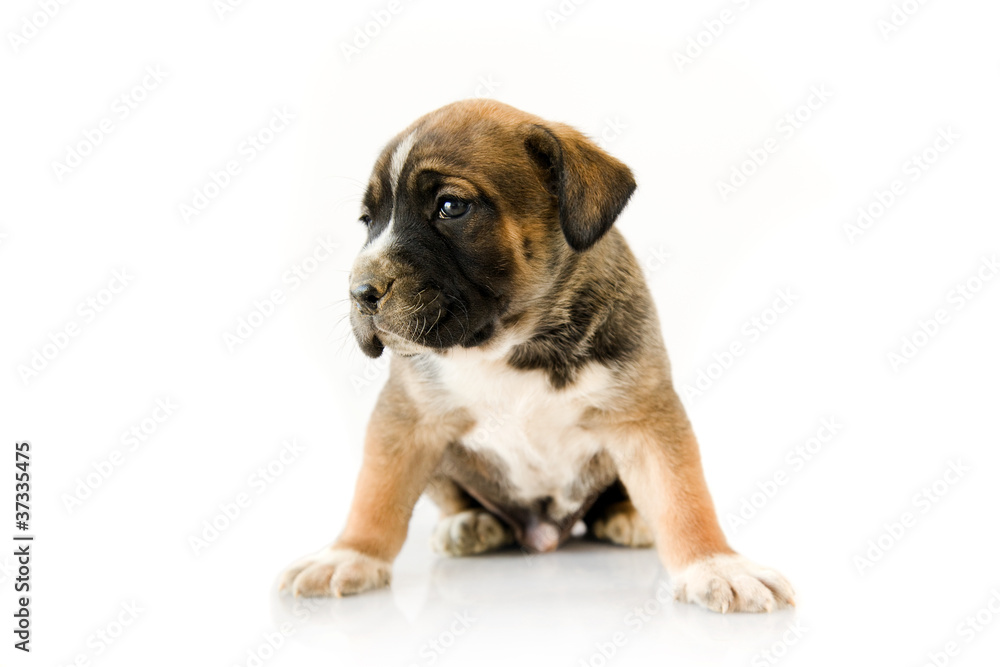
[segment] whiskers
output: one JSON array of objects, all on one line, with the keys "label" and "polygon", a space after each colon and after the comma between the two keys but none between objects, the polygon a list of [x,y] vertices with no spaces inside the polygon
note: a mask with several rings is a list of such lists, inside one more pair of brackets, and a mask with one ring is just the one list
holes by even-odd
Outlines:
[{"label": "whiskers", "polygon": [[454,297],[446,293],[443,293],[447,303],[451,303],[456,304],[462,308],[462,313],[465,321],[464,325],[461,318],[447,307],[449,306],[444,306],[444,310],[447,312],[457,321],[461,328],[461,335],[463,339],[468,333],[468,325],[471,326],[469,314],[467,309],[461,301]]},{"label": "whiskers", "polygon": [[[343,354],[345,346],[349,340],[353,340],[353,332],[349,322],[352,307],[350,297],[337,299],[325,305],[317,307],[317,312],[328,313],[335,318],[325,338],[326,344],[336,344],[337,348],[335,354],[339,355]],[[352,353],[359,351],[356,347],[352,346],[347,349]],[[344,309],[339,313],[330,309]]]}]

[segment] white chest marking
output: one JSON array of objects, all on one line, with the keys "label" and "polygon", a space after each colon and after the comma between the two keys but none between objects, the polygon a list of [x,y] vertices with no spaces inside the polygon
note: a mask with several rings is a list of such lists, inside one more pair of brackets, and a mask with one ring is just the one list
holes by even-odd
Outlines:
[{"label": "white chest marking", "polygon": [[553,498],[549,510],[555,515],[575,511],[577,503],[568,500],[565,495],[578,478],[581,470],[604,446],[597,436],[579,426],[581,416],[588,407],[600,405],[612,385],[610,371],[596,363],[580,372],[576,382],[560,391],[552,387],[545,372],[514,370],[502,360],[492,359],[477,350],[455,350],[438,361],[437,368],[448,395],[446,400],[453,406],[457,404],[466,408],[476,420],[476,426],[463,438],[462,445],[474,451],[489,452],[501,459],[509,471],[509,480],[522,500],[528,501],[546,497]]}]

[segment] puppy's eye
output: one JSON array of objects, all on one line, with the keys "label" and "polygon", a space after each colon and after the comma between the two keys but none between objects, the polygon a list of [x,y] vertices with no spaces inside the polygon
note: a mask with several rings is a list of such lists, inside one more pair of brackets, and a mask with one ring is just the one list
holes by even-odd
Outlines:
[{"label": "puppy's eye", "polygon": [[440,202],[438,210],[438,217],[442,219],[452,219],[464,216],[471,207],[471,203],[456,199],[445,199]]},{"label": "puppy's eye", "polygon": [[359,221],[363,223],[364,225],[369,226],[371,225],[372,221],[372,220],[371,216],[367,214],[364,214],[360,216]]}]

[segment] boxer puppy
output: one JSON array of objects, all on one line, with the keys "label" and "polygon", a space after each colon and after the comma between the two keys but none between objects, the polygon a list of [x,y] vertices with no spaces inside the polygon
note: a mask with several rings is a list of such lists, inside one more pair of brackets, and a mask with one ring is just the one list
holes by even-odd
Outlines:
[{"label": "boxer puppy", "polygon": [[631,170],[575,130],[493,101],[471,100],[448,105],[421,118],[389,142],[376,163],[363,199],[361,219],[369,236],[350,273],[351,325],[362,351],[373,358],[391,349],[390,374],[368,425],[362,466],[345,528],[333,545],[296,563],[282,577],[281,586],[303,596],[342,596],[388,585],[392,563],[405,541],[412,507],[426,491],[443,513],[431,540],[436,551],[453,556],[477,554],[515,544],[535,553],[555,550],[581,519],[594,537],[628,547],[656,546],[673,583],[675,598],[719,611],[765,612],[793,602],[793,590],[784,577],[733,552],[723,536],[703,474],[697,441],[674,388],[652,298],[634,256],[614,224],[636,187]]}]

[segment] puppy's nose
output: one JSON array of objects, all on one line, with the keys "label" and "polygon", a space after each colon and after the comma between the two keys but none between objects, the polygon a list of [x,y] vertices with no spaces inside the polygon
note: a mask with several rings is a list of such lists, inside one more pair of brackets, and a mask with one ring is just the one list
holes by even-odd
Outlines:
[{"label": "puppy's nose", "polygon": [[351,296],[360,311],[369,315],[373,315],[377,313],[379,306],[381,300],[385,294],[385,290],[380,289],[371,283],[363,283],[351,289]]}]

